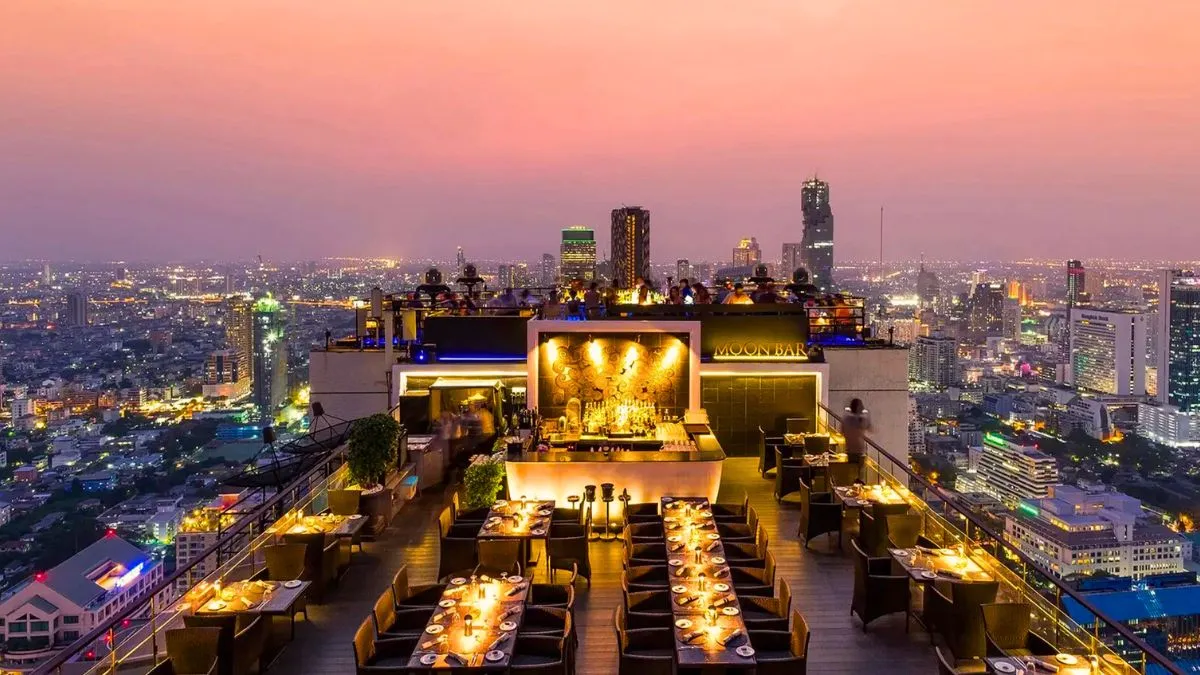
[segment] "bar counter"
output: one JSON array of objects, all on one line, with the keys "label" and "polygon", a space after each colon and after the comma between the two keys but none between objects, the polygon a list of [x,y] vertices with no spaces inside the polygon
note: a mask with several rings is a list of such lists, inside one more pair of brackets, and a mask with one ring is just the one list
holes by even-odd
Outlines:
[{"label": "bar counter", "polygon": [[[510,496],[555,500],[558,505],[567,507],[569,495],[583,496],[585,485],[597,485],[597,499],[593,513],[593,522],[604,523],[604,505],[600,500],[599,485],[612,482],[617,497],[627,489],[631,503],[657,502],[664,496],[696,496],[716,500],[720,484],[725,453],[707,425],[687,425],[688,436],[697,449],[693,451],[665,451],[653,449],[636,449],[604,453],[598,452],[554,450],[538,453],[527,448],[516,457],[510,456],[505,465]],[[653,439],[591,437],[581,436],[576,442],[617,444],[628,447],[653,446]],[[614,519],[621,518],[623,504],[615,500],[609,507]]]}]

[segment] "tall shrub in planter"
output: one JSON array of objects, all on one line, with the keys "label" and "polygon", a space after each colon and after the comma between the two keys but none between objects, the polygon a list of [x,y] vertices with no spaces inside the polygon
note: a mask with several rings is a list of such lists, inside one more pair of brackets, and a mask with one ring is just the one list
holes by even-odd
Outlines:
[{"label": "tall shrub in planter", "polygon": [[503,482],[505,475],[505,457],[503,453],[499,453],[489,456],[477,456],[466,469],[464,474],[465,500],[467,509],[481,508],[492,505],[503,486]]},{"label": "tall shrub in planter", "polygon": [[400,433],[400,424],[388,414],[380,413],[354,421],[349,438],[348,464],[352,480],[367,489],[382,485],[390,468],[395,467],[398,437]]}]

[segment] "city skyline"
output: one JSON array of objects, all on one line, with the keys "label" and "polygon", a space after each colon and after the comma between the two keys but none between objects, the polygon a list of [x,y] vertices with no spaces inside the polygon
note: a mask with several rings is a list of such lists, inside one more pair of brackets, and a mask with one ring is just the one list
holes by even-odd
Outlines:
[{"label": "city skyline", "polygon": [[[588,224],[604,242],[606,214],[621,204],[641,204],[655,213],[655,249],[675,257],[720,260],[735,235],[754,234],[769,252],[800,237],[800,186],[815,173],[832,184],[839,260],[878,259],[878,208],[886,205],[885,258],[1020,258],[1032,249],[1065,257],[1164,256],[1200,246],[1200,230],[1190,225],[1200,201],[1190,188],[1200,177],[1195,119],[1200,59],[1183,29],[1200,17],[1200,6],[1163,2],[1150,14],[1133,7],[1075,2],[998,8],[929,3],[901,8],[878,2],[772,3],[742,14],[715,3],[651,9],[630,4],[590,8],[531,3],[515,9],[447,3],[401,7],[357,1],[335,9],[299,2],[283,14],[265,5],[174,5],[128,0],[102,7],[66,0],[0,8],[0,37],[10,57],[0,61],[8,121],[0,133],[0,226],[12,257],[123,258],[173,258],[200,252],[218,258],[304,259],[327,255],[415,256],[431,250],[451,231],[467,246],[516,256],[529,236],[550,240],[563,226]],[[649,29],[613,40],[630,23]],[[637,107],[625,105],[627,91],[639,91]]]}]

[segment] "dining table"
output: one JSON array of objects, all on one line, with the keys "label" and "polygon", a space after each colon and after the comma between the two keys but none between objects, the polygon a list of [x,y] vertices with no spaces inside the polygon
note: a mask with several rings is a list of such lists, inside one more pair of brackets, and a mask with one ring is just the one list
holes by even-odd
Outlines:
[{"label": "dining table", "polygon": [[266,616],[287,616],[291,622],[292,638],[295,630],[294,617],[296,605],[303,597],[312,582],[300,580],[279,581],[269,580],[257,580],[253,581],[237,581],[221,586],[211,586],[212,595],[201,599],[196,605],[187,607],[196,615],[211,616],[245,614],[260,614]]},{"label": "dining table", "polygon": [[311,534],[320,532],[337,537],[352,537],[358,534],[366,524],[367,519],[359,514],[344,516],[328,513],[295,517],[283,530],[284,534]]},{"label": "dining table", "polygon": [[845,507],[866,507],[875,504],[894,506],[904,505],[908,503],[904,496],[891,485],[876,483],[875,484],[840,486],[834,486],[834,495]]},{"label": "dining table", "polygon": [[555,500],[497,500],[493,504],[479,530],[478,538],[489,539],[517,538],[522,539],[547,538],[555,506]]},{"label": "dining table", "polygon": [[408,662],[408,670],[474,669],[484,671],[506,671],[510,666],[532,581],[528,576],[482,576],[454,577],[447,585]]},{"label": "dining table", "polygon": [[699,497],[663,497],[661,501],[671,603],[674,622],[674,638],[677,664],[682,667],[746,667],[755,664],[754,653],[731,579],[731,573],[708,498]]},{"label": "dining table", "polygon": [[985,661],[988,672],[997,675],[1123,675],[1133,672],[1128,665],[1115,654],[1107,654],[1102,657],[1095,657],[1074,653],[1061,653],[1051,656],[1027,656],[1013,657],[1003,656],[987,657]]},{"label": "dining table", "polygon": [[990,581],[994,578],[976,562],[969,553],[960,548],[950,548],[932,549],[921,547],[911,548],[889,548],[888,551],[891,556],[915,582],[928,583],[939,579],[965,581]]}]

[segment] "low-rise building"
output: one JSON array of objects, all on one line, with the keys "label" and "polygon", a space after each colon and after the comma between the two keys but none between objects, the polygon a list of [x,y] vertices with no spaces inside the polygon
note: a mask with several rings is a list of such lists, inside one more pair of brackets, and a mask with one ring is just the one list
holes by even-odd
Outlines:
[{"label": "low-rise building", "polygon": [[982,446],[978,448],[969,448],[968,470],[957,475],[956,490],[961,493],[979,492],[991,495],[1011,508],[1023,500],[1047,497],[1050,487],[1058,483],[1057,463],[1053,457],[1038,449],[1036,445],[1022,438],[1012,438],[996,433],[984,433]]},{"label": "low-rise building", "polygon": [[1147,576],[1184,571],[1184,562],[1191,557],[1191,542],[1143,514],[1139,499],[1111,490],[1087,490],[1072,486],[1055,485],[1046,498],[1022,500],[1014,511],[1005,515],[1005,535],[1024,552],[1060,577],[1101,573],[1137,579]]}]

